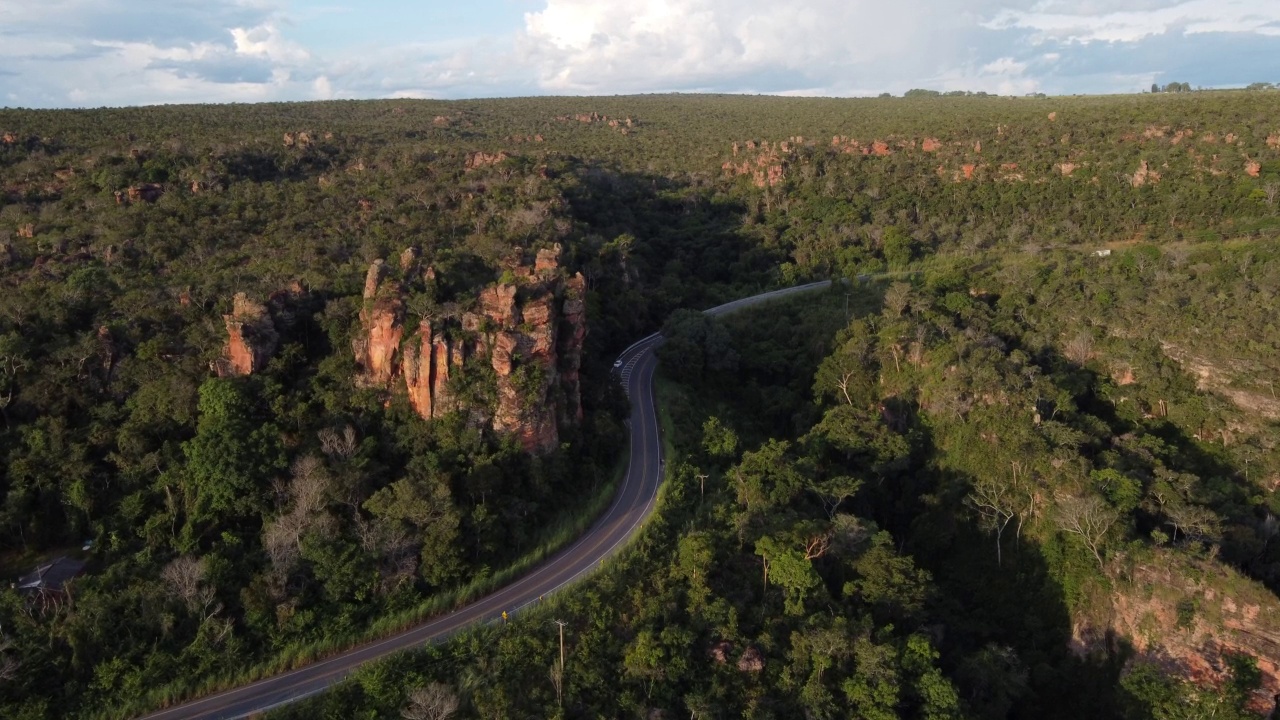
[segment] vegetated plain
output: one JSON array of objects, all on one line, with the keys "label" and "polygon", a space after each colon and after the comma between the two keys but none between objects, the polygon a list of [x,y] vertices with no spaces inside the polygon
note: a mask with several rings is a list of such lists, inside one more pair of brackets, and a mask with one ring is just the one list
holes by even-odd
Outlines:
[{"label": "vegetated plain", "polygon": [[[9,580],[63,555],[88,563],[66,589],[0,590],[0,712],[14,718],[122,716],[290,665],[443,608],[570,536],[616,474],[626,403],[609,373],[613,354],[637,338],[663,327],[661,400],[673,453],[661,511],[631,551],[598,576],[529,616],[371,667],[337,690],[281,714],[384,717],[457,706],[462,716],[927,717],[1248,717],[1269,712],[1280,685],[1276,423],[1280,94],[1262,91],[1085,98],[927,98],[850,100],[691,96],[372,102],[0,112],[0,548]],[[689,311],[765,289],[826,277],[852,279],[830,292],[714,320]],[[565,621],[565,663],[551,619]]]}]

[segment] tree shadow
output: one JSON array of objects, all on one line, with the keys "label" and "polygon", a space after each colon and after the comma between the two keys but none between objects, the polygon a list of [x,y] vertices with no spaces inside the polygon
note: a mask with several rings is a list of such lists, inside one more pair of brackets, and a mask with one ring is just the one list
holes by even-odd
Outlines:
[{"label": "tree shadow", "polygon": [[728,198],[714,188],[652,174],[624,171],[576,160],[569,163],[565,171],[572,174],[577,182],[567,183],[564,191],[572,218],[587,228],[590,234],[577,250],[572,262],[581,268],[601,302],[604,347],[610,351],[658,329],[672,311],[682,308],[702,309],[776,285],[778,263],[786,259],[782,250],[763,248],[742,233],[742,220],[748,208],[739,200]]}]

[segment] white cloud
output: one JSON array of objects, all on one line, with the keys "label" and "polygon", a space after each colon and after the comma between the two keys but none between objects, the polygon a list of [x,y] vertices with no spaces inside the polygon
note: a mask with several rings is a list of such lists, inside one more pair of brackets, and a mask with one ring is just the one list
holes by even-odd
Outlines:
[{"label": "white cloud", "polygon": [[334,92],[331,81],[325,76],[320,76],[313,81],[314,97],[319,100],[325,100],[334,98]]},{"label": "white cloud", "polygon": [[[1280,0],[798,0],[790,4],[769,0],[538,0],[519,31],[485,37],[469,31],[444,42],[383,44],[374,23],[358,23],[317,46],[322,33],[299,31],[310,18],[338,8],[294,9],[288,0],[175,0],[157,5],[129,0],[0,0],[0,96],[6,103],[40,106],[375,97],[462,97],[556,93],[606,94],[678,90],[816,95],[868,95],[920,87],[1002,93],[1136,91],[1168,73],[1198,85],[1212,85],[1280,77]],[[1253,62],[1243,68],[1229,56],[1246,42]]]},{"label": "white cloud", "polygon": [[267,22],[255,27],[249,28],[236,27],[229,30],[234,42],[235,52],[242,55],[267,59],[278,62],[300,64],[310,60],[310,54],[302,47],[286,40],[282,37],[274,22]]},{"label": "white cloud", "polygon": [[[1256,33],[1275,36],[1280,33],[1280,3],[1275,0],[1190,0],[1176,3],[1146,3],[1143,9],[1112,10],[1086,6],[1068,11],[1061,2],[1039,5],[1031,11],[1003,10],[985,25],[992,29],[1032,30],[1032,42],[1054,41],[1079,43],[1102,42],[1136,42],[1153,36],[1174,33],[1190,35],[1201,33]],[[1114,3],[1101,3],[1106,7]]]},{"label": "white cloud", "polygon": [[[522,50],[536,71],[538,84],[547,91],[605,93],[647,90],[727,87],[781,91],[802,88],[832,92],[859,85],[875,85],[876,76],[897,80],[905,74],[932,75],[938,70],[936,49],[955,46],[946,29],[958,16],[935,13],[935,4],[921,0],[813,0],[803,3],[779,3],[774,0],[638,0],[626,3],[605,3],[594,0],[548,0],[545,9],[527,14]],[[986,0],[970,0],[970,6],[987,6]]]}]

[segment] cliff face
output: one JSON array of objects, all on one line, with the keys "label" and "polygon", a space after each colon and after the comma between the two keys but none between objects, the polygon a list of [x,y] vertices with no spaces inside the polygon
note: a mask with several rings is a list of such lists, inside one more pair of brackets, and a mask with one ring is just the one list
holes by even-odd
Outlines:
[{"label": "cliff face", "polygon": [[[405,341],[404,295],[416,285],[435,275],[430,269],[419,278],[415,253],[401,256],[401,279],[392,279],[384,263],[375,261],[366,279],[365,306],[361,313],[361,333],[352,345],[360,368],[359,384],[405,392],[413,408],[423,419],[437,418],[459,409],[483,418],[495,431],[516,436],[528,453],[547,453],[559,445],[559,428],[577,423],[582,417],[579,372],[586,333],[585,280],[580,274],[568,278],[559,265],[559,247],[540,251],[532,267],[521,263],[509,269],[516,282],[496,283],[481,290],[475,309],[452,316],[423,317]],[[492,407],[459,408],[454,382],[491,367],[494,380]]]},{"label": "cliff face", "polygon": [[[212,369],[219,377],[229,377],[251,375],[264,369],[280,345],[281,335],[289,333],[297,323],[300,315],[310,315],[318,308],[304,283],[295,280],[288,288],[273,292],[264,304],[252,300],[244,293],[237,293],[233,298],[232,313],[223,316],[227,334],[227,340],[219,357],[210,364]],[[190,292],[183,291],[179,298],[180,305],[186,306],[191,303]]]},{"label": "cliff face", "polygon": [[233,297],[233,313],[223,316],[229,338],[224,346],[222,356],[215,364],[214,370],[222,377],[249,375],[261,370],[268,362],[276,349],[279,338],[275,325],[265,306],[249,299],[245,293],[238,293]]},{"label": "cliff face", "polygon": [[1136,653],[1135,660],[1156,663],[1172,674],[1206,686],[1220,686],[1227,680],[1227,655],[1244,654],[1254,657],[1261,672],[1262,686],[1250,699],[1250,708],[1262,715],[1275,708],[1275,697],[1280,696],[1280,604],[1269,590],[1220,563],[1185,558],[1163,549],[1149,561],[1135,567],[1127,579],[1118,579],[1109,597],[1109,607],[1096,608],[1090,617],[1077,617],[1073,623],[1072,649],[1081,656],[1104,656],[1117,637],[1125,639]]},{"label": "cliff face", "polygon": [[399,350],[404,327],[403,292],[396,283],[384,283],[389,271],[381,259],[374,262],[367,273],[363,295],[364,303],[360,316],[363,332],[356,340],[353,347],[357,362],[364,372],[356,379],[360,385],[368,387],[376,386],[389,387],[395,373],[396,356]]}]

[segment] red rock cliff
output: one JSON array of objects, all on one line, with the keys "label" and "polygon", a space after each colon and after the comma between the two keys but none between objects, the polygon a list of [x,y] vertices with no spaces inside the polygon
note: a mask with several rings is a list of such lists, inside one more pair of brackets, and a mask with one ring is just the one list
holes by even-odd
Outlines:
[{"label": "red rock cliff", "polygon": [[389,272],[384,262],[379,260],[374,262],[367,273],[363,296],[364,303],[360,316],[362,331],[353,343],[356,360],[362,371],[356,380],[360,386],[373,387],[389,387],[397,370],[399,350],[404,328],[404,289],[399,282],[389,278]]},{"label": "red rock cliff", "polygon": [[[529,453],[542,454],[558,447],[561,428],[580,422],[582,415],[579,371],[586,334],[585,281],[581,273],[568,278],[560,266],[560,248],[540,250],[532,267],[521,263],[509,268],[517,282],[496,283],[480,290],[476,311],[422,319],[406,340],[404,297],[419,281],[407,250],[401,261],[404,280],[391,279],[392,271],[377,260],[367,274],[360,332],[352,346],[362,373],[356,381],[367,387],[403,388],[413,409],[424,419],[438,418],[456,410],[468,411],[498,432],[515,436]],[[459,407],[454,382],[470,373],[482,373],[486,367],[493,371],[494,389],[492,408]]]},{"label": "red rock cliff", "polygon": [[233,297],[233,313],[223,316],[229,338],[223,349],[222,357],[214,363],[214,369],[220,377],[249,375],[261,370],[270,359],[276,348],[279,337],[272,319],[265,306],[248,298],[245,293],[238,293]]}]

